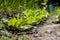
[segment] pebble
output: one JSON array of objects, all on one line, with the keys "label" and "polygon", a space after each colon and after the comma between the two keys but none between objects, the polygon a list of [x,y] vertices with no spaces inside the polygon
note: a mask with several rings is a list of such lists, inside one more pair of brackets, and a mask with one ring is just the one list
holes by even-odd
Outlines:
[{"label": "pebble", "polygon": [[0,36],[2,36],[2,33],[0,33]]},{"label": "pebble", "polygon": [[18,33],[16,34],[21,35],[23,33]]},{"label": "pebble", "polygon": [[46,30],[45,32],[50,34],[51,32],[52,34],[52,30]]},{"label": "pebble", "polygon": [[60,32],[58,31],[57,30],[56,35],[60,37]]},{"label": "pebble", "polygon": [[37,27],[34,27],[34,29],[37,29]]},{"label": "pebble", "polygon": [[32,36],[37,37],[38,37],[38,34],[35,34]]},{"label": "pebble", "polygon": [[37,30],[38,29],[33,29],[32,32],[34,33],[38,33]]},{"label": "pebble", "polygon": [[10,33],[9,33],[6,35],[10,38],[12,38],[12,34]]}]

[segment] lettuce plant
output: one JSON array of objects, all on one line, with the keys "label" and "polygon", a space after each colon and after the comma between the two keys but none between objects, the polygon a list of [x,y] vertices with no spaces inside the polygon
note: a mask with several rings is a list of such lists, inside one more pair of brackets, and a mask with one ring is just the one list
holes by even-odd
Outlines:
[{"label": "lettuce plant", "polygon": [[56,20],[54,21],[59,22],[60,22],[60,7],[56,7],[54,11],[54,12],[56,16]]},{"label": "lettuce plant", "polygon": [[31,10],[25,10],[23,16],[22,16],[19,14],[18,13],[17,18],[13,18],[8,21],[8,26],[12,28],[10,29],[16,30],[17,29],[21,31],[23,31],[30,28],[35,27],[31,25],[35,25],[39,24],[43,19],[44,21],[44,17],[45,19],[47,14],[48,17],[47,11],[45,10],[35,10],[29,9]]}]

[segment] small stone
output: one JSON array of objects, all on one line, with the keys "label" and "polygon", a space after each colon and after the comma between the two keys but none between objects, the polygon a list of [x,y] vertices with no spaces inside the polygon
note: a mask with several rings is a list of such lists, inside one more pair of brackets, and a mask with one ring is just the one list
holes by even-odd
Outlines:
[{"label": "small stone", "polygon": [[37,37],[38,37],[38,34],[35,34],[32,36]]},{"label": "small stone", "polygon": [[42,37],[38,37],[39,40],[42,40]]},{"label": "small stone", "polygon": [[3,29],[2,31],[1,29],[1,33],[4,33]]},{"label": "small stone", "polygon": [[34,27],[35,30],[37,27]]},{"label": "small stone", "polygon": [[48,33],[52,33],[52,30],[47,30],[44,32]]},{"label": "small stone", "polygon": [[21,33],[16,33],[19,35],[21,35]]},{"label": "small stone", "polygon": [[37,29],[33,29],[32,32],[37,34],[38,33]]},{"label": "small stone", "polygon": [[28,34],[33,34],[33,32],[25,32]]},{"label": "small stone", "polygon": [[2,36],[2,33],[0,33],[0,36]]},{"label": "small stone", "polygon": [[12,34],[10,33],[9,32],[7,36],[10,38],[12,38]]},{"label": "small stone", "polygon": [[1,28],[0,28],[1,31],[3,29]]},{"label": "small stone", "polygon": [[60,37],[60,31],[59,33],[57,30],[56,35]]}]

